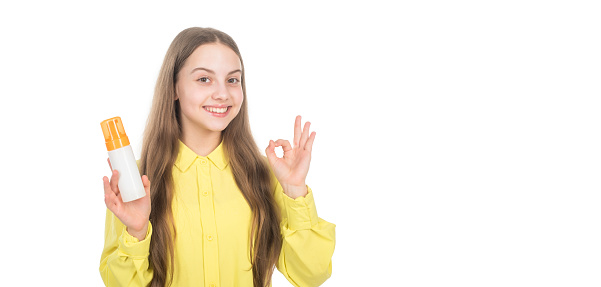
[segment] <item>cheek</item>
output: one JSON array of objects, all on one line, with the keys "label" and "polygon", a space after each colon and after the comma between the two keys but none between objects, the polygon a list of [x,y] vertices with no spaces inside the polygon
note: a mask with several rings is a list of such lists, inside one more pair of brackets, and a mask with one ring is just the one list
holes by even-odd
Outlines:
[{"label": "cheek", "polygon": [[182,102],[182,106],[191,107],[196,107],[201,105],[203,101],[206,97],[204,93],[196,92],[192,92],[190,93],[184,93],[180,98],[180,102]]},{"label": "cheek", "polygon": [[185,114],[189,116],[190,116],[197,113],[199,109],[202,109],[202,105],[201,105],[199,100],[194,98],[195,97],[180,97],[179,103],[180,105],[180,110]]},{"label": "cheek", "polygon": [[242,105],[244,98],[242,89],[238,90],[232,95],[235,97],[235,101],[238,105]]},{"label": "cheek", "polygon": [[235,111],[235,115],[237,116],[241,110],[244,99],[244,97],[242,91],[238,92],[240,93],[232,94],[234,103],[236,108]]}]

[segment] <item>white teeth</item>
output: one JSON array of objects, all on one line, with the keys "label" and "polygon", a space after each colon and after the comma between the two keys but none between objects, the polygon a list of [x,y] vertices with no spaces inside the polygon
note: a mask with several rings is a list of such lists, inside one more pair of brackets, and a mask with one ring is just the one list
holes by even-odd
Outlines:
[{"label": "white teeth", "polygon": [[205,111],[206,110],[210,112],[219,113],[225,113],[227,111],[227,107],[225,108],[217,108],[209,107],[205,107]]}]

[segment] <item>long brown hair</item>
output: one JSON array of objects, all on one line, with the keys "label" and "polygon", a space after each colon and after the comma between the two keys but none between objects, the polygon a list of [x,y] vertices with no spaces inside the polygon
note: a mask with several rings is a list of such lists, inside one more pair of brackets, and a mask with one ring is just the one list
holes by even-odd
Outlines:
[{"label": "long brown hair", "polygon": [[175,100],[175,87],[178,73],[194,50],[201,45],[211,43],[221,43],[231,48],[238,56],[242,65],[242,76],[241,81],[244,99],[239,113],[222,132],[224,149],[229,159],[229,163],[236,182],[252,211],[252,228],[249,235],[251,243],[249,253],[253,275],[253,283],[255,287],[269,286],[282,244],[279,225],[280,217],[272,192],[269,167],[263,158],[253,138],[249,123],[243,62],[237,45],[229,35],[215,29],[193,27],[184,30],[175,37],[167,51],[157,80],[151,109],[144,134],[140,165],[142,174],[146,174],[151,182],[151,208],[150,221],[153,227],[149,259],[154,275],[151,283],[152,287],[171,285],[173,278],[175,228],[171,206],[174,193],[172,170],[179,151],[178,139],[182,137],[179,102]]}]

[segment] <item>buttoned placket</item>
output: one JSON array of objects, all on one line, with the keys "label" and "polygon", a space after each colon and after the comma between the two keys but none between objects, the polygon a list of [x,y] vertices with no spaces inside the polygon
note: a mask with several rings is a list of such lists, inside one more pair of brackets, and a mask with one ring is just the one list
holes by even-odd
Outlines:
[{"label": "buttoned placket", "polygon": [[200,217],[203,233],[202,244],[203,242],[203,256],[205,276],[205,286],[215,287],[219,286],[219,259],[216,222],[215,219],[215,213],[213,201],[213,191],[211,177],[211,162],[206,157],[197,157],[196,165],[198,193],[200,213]]}]

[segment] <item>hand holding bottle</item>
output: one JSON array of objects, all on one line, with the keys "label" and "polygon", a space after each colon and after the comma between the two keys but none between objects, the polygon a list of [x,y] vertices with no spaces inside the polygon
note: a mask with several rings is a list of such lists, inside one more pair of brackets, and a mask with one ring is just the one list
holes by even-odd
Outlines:
[{"label": "hand holding bottle", "polygon": [[146,236],[151,208],[150,193],[150,181],[146,175],[142,175],[142,181],[146,195],[139,199],[127,202],[123,202],[118,185],[119,177],[119,173],[117,170],[113,170],[109,159],[107,159],[112,171],[110,182],[107,176],[103,177],[104,186],[105,202],[107,207],[127,228],[127,232],[142,241]]},{"label": "hand holding bottle", "polygon": [[108,162],[112,172],[110,182],[107,176],[103,178],[105,194],[105,203],[107,207],[127,228],[127,232],[142,241],[145,237],[147,232],[150,212],[151,208],[150,201],[150,183],[148,178],[145,174],[141,179],[139,170],[127,135],[120,117],[114,117],[101,122],[101,126],[105,142],[109,157]]}]

